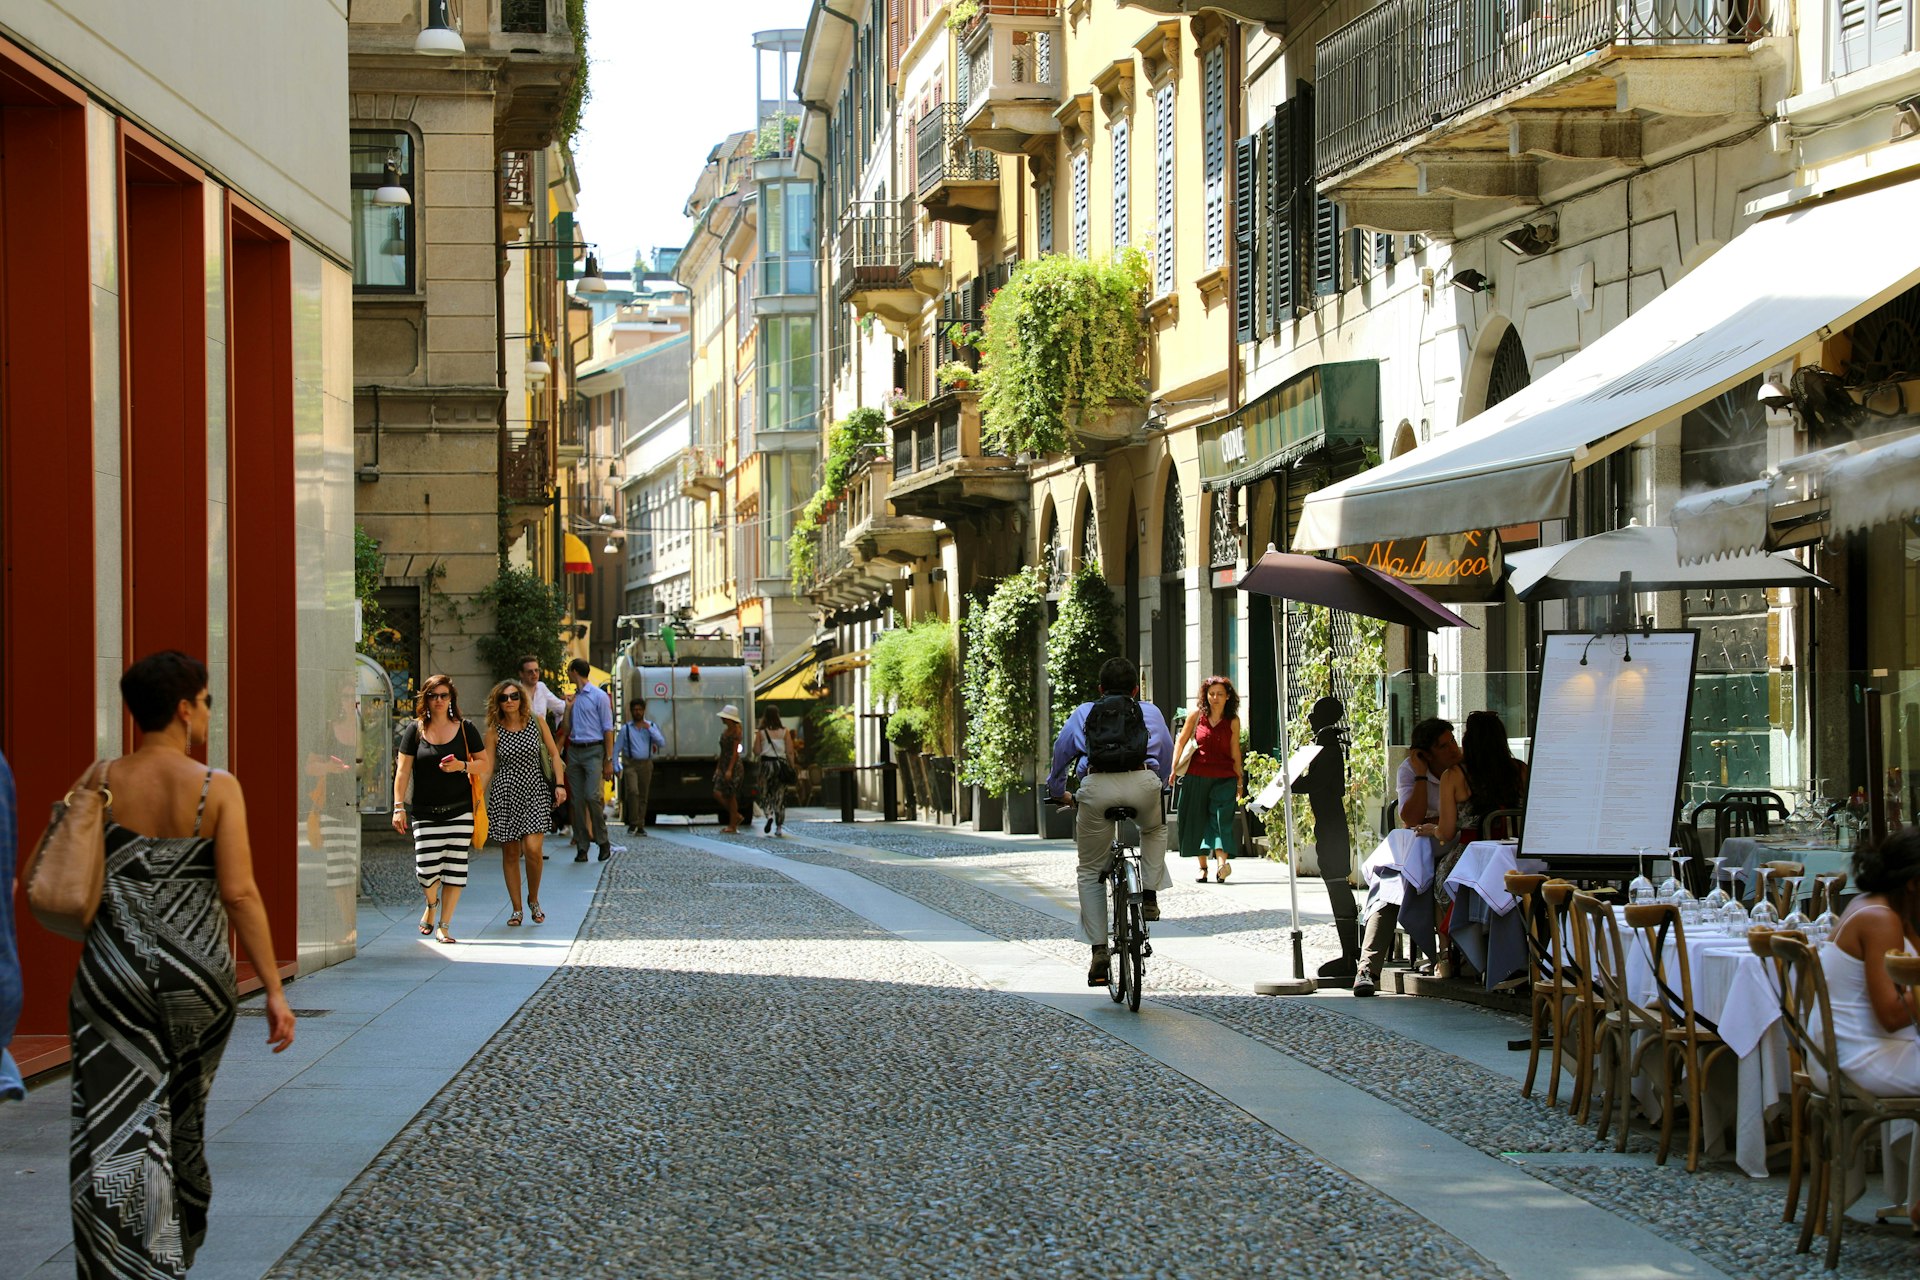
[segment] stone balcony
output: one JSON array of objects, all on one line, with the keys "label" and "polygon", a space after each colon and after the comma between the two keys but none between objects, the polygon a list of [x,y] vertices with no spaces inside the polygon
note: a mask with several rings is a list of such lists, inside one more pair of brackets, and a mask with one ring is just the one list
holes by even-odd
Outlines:
[{"label": "stone balcony", "polygon": [[861,314],[873,314],[897,337],[906,340],[910,327],[920,319],[929,300],[938,297],[946,287],[946,265],[934,259],[919,231],[916,199],[909,197],[901,201],[863,201],[851,203],[841,221],[837,245],[836,296]]},{"label": "stone balcony", "polygon": [[1635,6],[1609,0],[1387,0],[1317,44],[1314,153],[1317,189],[1343,206],[1349,225],[1449,239],[1481,230],[1636,168],[1756,127],[1762,121],[1763,79],[1776,65],[1764,0],[1708,0],[1693,6]]},{"label": "stone balcony", "polygon": [[1020,153],[1035,138],[1058,133],[1061,127],[1054,114],[1064,93],[1064,28],[1058,0],[981,0],[982,14],[960,33],[958,82],[961,126],[970,140],[988,150],[1008,154]]},{"label": "stone balcony", "polygon": [[1029,503],[1030,487],[1026,466],[1015,459],[986,453],[981,444],[977,392],[955,391],[940,396],[921,407],[892,420],[891,478],[889,495],[895,514],[958,523],[1010,507],[1024,508]]},{"label": "stone balcony", "polygon": [[967,226],[997,218],[1000,204],[999,157],[991,151],[976,149],[961,127],[961,113],[958,104],[947,103],[935,107],[916,124],[916,193],[929,219]]},{"label": "stone balcony", "polygon": [[721,492],[724,487],[723,469],[716,451],[698,446],[691,446],[681,456],[677,465],[677,481],[680,494],[696,501],[703,501]]},{"label": "stone balcony", "polygon": [[885,457],[873,458],[856,470],[837,506],[823,523],[814,579],[809,593],[815,600],[830,607],[855,607],[868,602],[898,579],[899,569],[936,555],[939,537],[932,519],[894,514],[889,502],[891,470]]}]

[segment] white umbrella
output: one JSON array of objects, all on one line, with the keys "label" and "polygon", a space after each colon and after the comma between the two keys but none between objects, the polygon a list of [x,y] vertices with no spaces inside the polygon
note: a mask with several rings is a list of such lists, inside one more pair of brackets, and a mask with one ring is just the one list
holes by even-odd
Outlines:
[{"label": "white umbrella", "polygon": [[1519,600],[1529,601],[1613,594],[1626,587],[1635,592],[1673,591],[1730,586],[1826,587],[1827,582],[1786,554],[1750,551],[1711,561],[1688,564],[1680,562],[1675,531],[1671,527],[1635,525],[1551,546],[1507,554],[1509,582]]}]

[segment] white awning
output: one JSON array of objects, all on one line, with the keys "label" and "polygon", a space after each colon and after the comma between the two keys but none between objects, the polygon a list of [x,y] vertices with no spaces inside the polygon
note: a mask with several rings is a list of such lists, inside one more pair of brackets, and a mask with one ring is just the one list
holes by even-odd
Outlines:
[{"label": "white awning", "polygon": [[1326,550],[1346,545],[1561,518],[1568,514],[1572,475],[1781,359],[1817,331],[1845,327],[1920,280],[1920,180],[1795,207],[1757,223],[1616,328],[1515,395],[1429,444],[1307,497],[1294,549]]},{"label": "white awning", "polygon": [[1920,433],[1868,450],[1834,464],[1826,474],[1823,485],[1828,506],[1828,532],[1845,533],[1920,515]]},{"label": "white awning", "polygon": [[1824,536],[1863,529],[1920,513],[1920,430],[1854,441],[1786,459],[1761,479],[1689,495],[1677,500],[1669,516],[1683,563],[1806,544]]},{"label": "white awning", "polygon": [[1767,544],[1771,481],[1762,479],[1685,496],[1674,503],[1669,518],[1676,535],[1678,555],[1684,563],[1756,552]]}]

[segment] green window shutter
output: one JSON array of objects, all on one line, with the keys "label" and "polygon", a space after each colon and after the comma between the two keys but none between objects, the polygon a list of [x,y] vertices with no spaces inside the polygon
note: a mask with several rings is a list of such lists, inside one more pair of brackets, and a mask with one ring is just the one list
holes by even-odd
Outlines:
[{"label": "green window shutter", "polygon": [[1266,315],[1267,332],[1277,332],[1283,322],[1293,319],[1300,298],[1297,286],[1301,273],[1298,266],[1299,224],[1298,122],[1300,113],[1296,101],[1283,102],[1276,110],[1270,153],[1267,239],[1269,252],[1267,267],[1271,279],[1270,294],[1273,302]]},{"label": "green window shutter", "polygon": [[1235,341],[1240,344],[1256,341],[1256,221],[1258,184],[1257,139],[1250,135],[1234,142],[1233,229],[1233,273],[1235,308]]},{"label": "green window shutter", "polygon": [[1313,199],[1314,217],[1313,242],[1313,292],[1317,297],[1338,294],[1341,286],[1341,221],[1338,206],[1331,200],[1315,195]]}]

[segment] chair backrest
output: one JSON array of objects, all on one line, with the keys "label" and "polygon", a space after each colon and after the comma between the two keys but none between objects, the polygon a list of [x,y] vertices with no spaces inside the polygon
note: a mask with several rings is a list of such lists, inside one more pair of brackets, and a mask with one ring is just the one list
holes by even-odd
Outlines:
[{"label": "chair backrest", "polygon": [[1480,824],[1481,838],[1491,840],[1517,838],[1523,836],[1524,822],[1524,810],[1519,808],[1508,808],[1491,811]]},{"label": "chair backrest", "polygon": [[1785,800],[1776,792],[1764,789],[1734,789],[1723,793],[1719,800],[1753,806],[1758,812],[1759,829],[1763,834],[1774,820],[1784,823],[1790,818],[1791,810]]},{"label": "chair backrest", "polygon": [[1791,931],[1775,931],[1769,939],[1771,955],[1780,964],[1782,1021],[1790,1044],[1807,1066],[1817,1066],[1824,1081],[1832,1133],[1840,1133],[1841,1094],[1846,1080],[1839,1067],[1837,1046],[1832,1023],[1830,996],[1818,952]]},{"label": "chair backrest", "polygon": [[1815,889],[1810,898],[1809,914],[1816,916],[1826,911],[1838,912],[1837,899],[1848,880],[1848,874],[1843,871],[1822,873],[1815,877]]},{"label": "chair backrest", "polygon": [[1572,897],[1575,925],[1573,932],[1576,944],[1585,948],[1583,970],[1594,994],[1604,1000],[1609,1012],[1628,1017],[1638,1008],[1629,997],[1625,981],[1626,959],[1623,941],[1611,905],[1589,893],[1575,892]]},{"label": "chair backrest", "polygon": [[[1665,1031],[1680,1030],[1690,1039],[1697,1038],[1702,1031],[1717,1032],[1717,1028],[1698,1016],[1693,999],[1689,956],[1685,943],[1683,919],[1673,903],[1643,903],[1628,906],[1625,911],[1627,925],[1640,933],[1646,945],[1659,991],[1659,997],[1654,1003]],[[1667,980],[1667,954],[1672,954],[1677,971],[1677,985]]]},{"label": "chair backrest", "polygon": [[1517,900],[1521,910],[1520,918],[1525,924],[1529,946],[1535,957],[1535,977],[1550,981],[1554,975],[1549,941],[1544,931],[1544,916],[1535,896],[1548,877],[1543,875],[1508,870],[1504,875],[1504,888]]},{"label": "chair backrest", "polygon": [[1767,833],[1767,811],[1762,806],[1748,802],[1723,800],[1719,802],[1715,811],[1716,849],[1728,838],[1753,836]]},{"label": "chair backrest", "polygon": [[[1686,814],[1683,831],[1691,831],[1697,855],[1704,859],[1717,855],[1719,844],[1719,802],[1707,801],[1696,805]],[[1704,818],[1705,830],[1701,829]]]},{"label": "chair backrest", "polygon": [[1775,860],[1763,864],[1769,872],[1768,899],[1783,918],[1793,910],[1792,898],[1798,896],[1795,892],[1796,886],[1787,882],[1789,877],[1804,877],[1805,867],[1803,863],[1784,860]]}]

